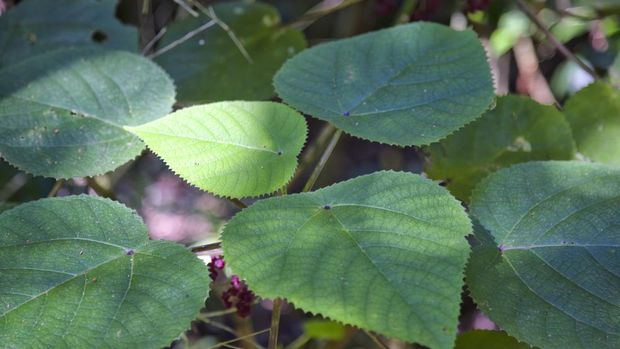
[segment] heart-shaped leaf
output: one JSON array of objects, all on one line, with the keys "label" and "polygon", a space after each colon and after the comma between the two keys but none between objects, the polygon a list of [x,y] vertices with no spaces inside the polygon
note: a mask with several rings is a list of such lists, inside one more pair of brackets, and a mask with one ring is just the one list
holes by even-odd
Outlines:
[{"label": "heart-shaped leaf", "polygon": [[555,107],[542,105],[524,96],[511,95],[498,98],[496,107],[462,129],[442,140],[429,146],[430,156],[430,165],[425,169],[428,176],[434,179],[445,179],[449,190],[461,200],[468,200],[472,189],[478,181],[490,173],[499,169],[516,163],[534,160],[572,160],[576,153],[571,131],[563,115]]},{"label": "heart-shaped leaf", "polygon": [[174,101],[174,86],[164,71],[148,60],[137,55],[119,51],[106,51],[94,49],[69,49],[46,53],[0,71],[0,154],[10,163],[29,173],[57,178],[67,178],[77,176],[91,176],[110,171],[139,155],[144,146],[138,138],[123,129],[123,125],[136,125],[164,116],[169,112]]},{"label": "heart-shaped leaf", "polygon": [[362,327],[385,335],[423,344],[435,348],[452,348],[457,327],[463,272],[469,249],[464,236],[471,232],[470,222],[462,207],[445,189],[422,177],[411,173],[377,172],[309,193],[291,195],[261,200],[235,216],[226,226],[222,236],[224,253],[231,268],[247,280],[250,287],[260,295],[267,298],[284,297],[304,310],[317,313],[342,322]]},{"label": "heart-shaped leaf", "polygon": [[473,31],[458,32],[441,25],[429,23],[413,23],[316,46],[303,52],[286,62],[273,79],[277,93],[285,102],[306,113],[330,122],[351,135],[379,142],[402,145],[421,145],[439,140],[480,116],[492,102],[494,94],[489,68],[483,48]]},{"label": "heart-shaped leaf", "polygon": [[138,216],[124,206],[106,199],[86,196],[72,196],[65,198],[45,199],[19,206],[0,215],[0,340],[6,348],[87,348],[158,348],[166,345],[188,327],[199,311],[208,293],[209,276],[204,264],[183,247],[169,242],[148,240],[146,228]]},{"label": "heart-shaped leaf", "polygon": [[471,211],[481,224],[475,231],[481,245],[474,248],[467,274],[467,283],[477,303],[499,326],[518,339],[543,348],[620,348],[620,215],[620,169],[594,163],[553,161],[524,163],[499,171],[482,180],[472,194]]},{"label": "heart-shaped leaf", "polygon": [[271,193],[285,185],[294,173],[297,163],[297,157],[305,141],[307,129],[304,118],[296,111],[282,104],[271,102],[221,102],[186,108],[171,114],[166,117],[141,126],[126,128],[136,134],[180,176],[193,185],[218,195],[237,198]]},{"label": "heart-shaped leaf", "polygon": [[579,91],[569,99],[565,106],[566,117],[571,126],[576,143],[578,151],[594,161],[616,165],[620,165],[620,92],[608,84],[601,82],[596,82]]},{"label": "heart-shaped leaf", "polygon": [[136,28],[124,25],[114,17],[117,0],[25,0],[0,17],[0,68],[19,62],[27,58],[50,50],[72,46],[95,46],[132,51],[136,51],[138,40]]},{"label": "heart-shaped leaf", "polygon": [[[241,1],[226,2],[212,6],[215,15],[226,24],[238,39],[243,48],[238,47],[225,30],[215,25],[168,51],[156,57],[156,61],[173,77],[178,87],[178,98],[181,103],[203,103],[237,99],[248,100],[268,99],[275,94],[272,84],[272,77],[285,60],[306,47],[304,36],[298,31],[280,25],[280,16],[275,8],[267,4]],[[197,17],[191,17],[171,24],[160,44],[160,48],[165,47],[209,22],[209,18],[203,15]]]}]

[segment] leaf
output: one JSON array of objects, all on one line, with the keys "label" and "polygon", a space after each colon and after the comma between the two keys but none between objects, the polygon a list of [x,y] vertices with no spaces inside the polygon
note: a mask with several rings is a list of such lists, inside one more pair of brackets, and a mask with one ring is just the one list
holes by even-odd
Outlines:
[{"label": "leaf", "polygon": [[[228,25],[239,40],[250,57],[249,62],[240,49],[231,39],[226,31],[218,26],[211,27],[167,52],[157,56],[156,60],[174,79],[179,89],[178,98],[181,103],[191,104],[240,99],[247,100],[268,99],[275,95],[272,83],[272,77],[285,60],[306,47],[305,39],[301,32],[280,25],[280,16],[275,8],[265,3],[232,2],[214,4],[213,9],[218,18]],[[160,49],[183,37],[188,33],[206,24],[210,20],[205,16],[191,17],[171,24],[159,45]]]},{"label": "leaf", "polygon": [[294,110],[282,104],[271,102],[221,102],[186,108],[171,114],[166,117],[141,126],[126,128],[137,135],[179,175],[193,185],[218,195],[237,198],[271,193],[285,185],[294,173],[297,163],[297,157],[305,141],[307,129],[304,118]]},{"label": "leaf", "polygon": [[531,347],[527,344],[518,342],[517,340],[503,332],[486,330],[472,330],[464,333],[458,336],[456,342],[455,349],[499,349],[497,348],[506,349],[530,349]]},{"label": "leaf", "polygon": [[208,293],[208,272],[204,264],[183,247],[170,242],[148,240],[146,227],[136,214],[119,203],[91,196],[72,196],[64,198],[45,199],[21,205],[0,215],[0,340],[6,348],[155,348],[167,345],[186,328],[198,313]]},{"label": "leaf", "polygon": [[524,96],[511,95],[497,98],[497,107],[486,113],[480,118],[439,142],[430,145],[430,167],[428,163],[425,171],[431,179],[446,179],[450,191],[459,199],[467,201],[475,184],[485,176],[499,169],[516,163],[534,160],[546,160],[550,159],[565,160],[574,159],[575,149],[571,131],[563,115],[555,107],[542,105]]},{"label": "leaf", "polygon": [[578,151],[582,153],[587,157],[595,161],[615,165],[620,165],[620,92],[614,89],[611,85],[602,82],[598,82],[590,85],[576,93],[565,105],[565,111],[567,119],[572,129],[577,146]]},{"label": "leaf", "polygon": [[475,232],[481,244],[474,249],[467,272],[467,283],[475,300],[484,312],[503,329],[518,339],[543,348],[620,348],[620,205],[620,169],[594,163],[553,161],[524,163],[497,172],[482,180],[472,195],[471,212],[483,225]]},{"label": "leaf", "polygon": [[469,248],[464,238],[471,230],[470,222],[461,205],[441,187],[415,173],[377,172],[309,193],[291,195],[261,200],[239,213],[226,225],[222,237],[222,246],[229,265],[234,272],[245,278],[252,289],[264,298],[283,297],[306,311],[318,313],[335,320],[408,341],[414,341],[433,348],[452,348],[456,334],[463,272]]},{"label": "leaf", "polygon": [[50,50],[72,46],[95,46],[132,51],[137,51],[138,36],[136,29],[122,24],[114,16],[117,0],[25,0],[0,17],[0,68],[16,63],[33,56]]},{"label": "leaf", "polygon": [[400,145],[422,145],[439,140],[477,118],[488,108],[494,97],[493,86],[485,53],[476,35],[471,31],[458,32],[441,25],[429,23],[413,23],[316,46],[303,52],[286,62],[274,78],[274,85],[279,96],[287,103],[305,113],[330,122],[351,135],[374,141]]},{"label": "leaf", "polygon": [[166,74],[156,65],[144,58],[127,52],[90,49],[68,49],[46,53],[0,71],[0,119],[2,123],[0,130],[0,152],[3,158],[13,165],[27,172],[48,177],[63,178],[78,176],[91,176],[110,171],[139,155],[144,146],[140,140],[123,129],[123,125],[137,125],[164,116],[169,112],[174,101],[174,86]]}]

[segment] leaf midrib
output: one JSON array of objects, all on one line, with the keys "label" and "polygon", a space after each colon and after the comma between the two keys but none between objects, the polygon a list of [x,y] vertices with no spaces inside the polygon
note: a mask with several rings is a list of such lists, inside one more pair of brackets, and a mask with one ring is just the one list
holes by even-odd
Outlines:
[{"label": "leaf midrib", "polygon": [[[130,247],[123,247],[119,245],[113,245],[123,249],[120,255],[110,259],[104,261],[78,273],[71,277],[59,283],[48,288],[47,289],[4,313],[0,313],[0,318],[7,316],[10,313],[33,301],[37,300],[41,296],[45,295],[52,290],[74,280],[79,277],[84,276],[90,272],[98,268],[107,264],[118,260],[119,259],[127,256],[123,250]],[[138,249],[145,246],[145,242],[133,248],[136,250],[132,258],[139,254]],[[89,241],[97,242],[102,244],[111,245],[105,242],[94,240]],[[66,239],[69,240],[75,240],[73,239]],[[11,247],[9,246],[2,246],[5,247]],[[19,244],[14,246],[20,246]],[[47,242],[45,241],[39,241],[42,242]]]},{"label": "leaf midrib", "polygon": [[165,137],[182,139],[196,141],[210,143],[224,145],[233,146],[260,152],[265,152],[278,155],[277,151],[266,148],[260,148],[249,145],[239,143],[222,141],[211,139],[197,137],[177,135],[159,131],[153,131],[141,129],[138,125],[138,127],[132,127],[127,129],[132,130],[139,134],[149,134],[155,136],[165,136]]}]

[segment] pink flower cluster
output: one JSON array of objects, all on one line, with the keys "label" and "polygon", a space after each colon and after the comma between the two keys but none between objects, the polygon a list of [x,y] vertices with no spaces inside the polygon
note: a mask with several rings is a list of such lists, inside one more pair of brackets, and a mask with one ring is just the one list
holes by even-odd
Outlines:
[{"label": "pink flower cluster", "polygon": [[[241,317],[246,317],[250,315],[251,309],[255,299],[256,298],[254,294],[248,287],[237,275],[233,275],[230,280],[230,285],[222,294],[222,300],[227,309],[228,308],[236,307],[237,314]],[[225,262],[222,256],[214,256],[208,265],[210,278],[215,282],[218,278],[219,274],[225,267]]]}]

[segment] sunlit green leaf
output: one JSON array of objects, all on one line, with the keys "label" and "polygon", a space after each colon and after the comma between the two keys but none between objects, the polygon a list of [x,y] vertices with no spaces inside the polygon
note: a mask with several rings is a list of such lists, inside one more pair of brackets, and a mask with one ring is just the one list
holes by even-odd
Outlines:
[{"label": "sunlit green leaf", "polygon": [[221,102],[186,108],[147,124],[127,129],[136,134],[180,176],[193,185],[221,196],[235,197],[254,196],[271,193],[285,185],[294,173],[297,163],[297,157],[305,141],[307,129],[304,118],[294,110],[282,104],[270,102],[237,102]]},{"label": "sunlit green leaf", "polygon": [[464,236],[471,232],[470,222],[461,205],[443,188],[416,174],[397,172],[379,172],[340,183],[314,192],[277,197],[259,201],[235,216],[226,226],[222,236],[224,253],[232,270],[247,279],[248,285],[261,296],[268,298],[283,297],[302,309],[386,335],[440,349],[452,348],[457,328],[463,269],[469,249]]}]

